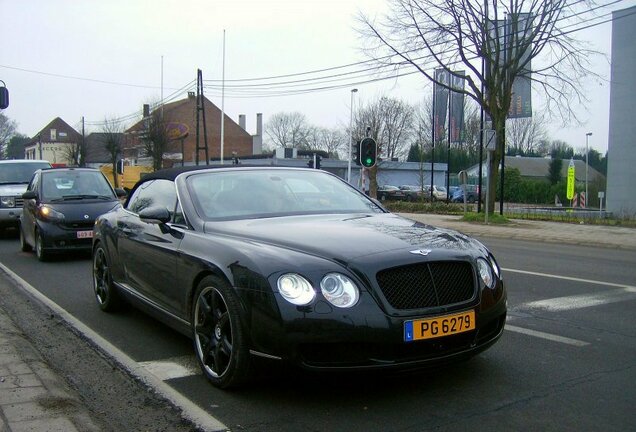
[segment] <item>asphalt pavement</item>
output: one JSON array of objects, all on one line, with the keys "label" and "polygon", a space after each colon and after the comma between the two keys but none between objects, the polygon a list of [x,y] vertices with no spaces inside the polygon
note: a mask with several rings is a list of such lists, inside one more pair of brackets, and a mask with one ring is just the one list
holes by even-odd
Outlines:
[{"label": "asphalt pavement", "polygon": [[[109,430],[83,402],[78,390],[73,388],[45,362],[32,342],[16,325],[0,302],[0,432],[47,432],[100,431]],[[636,228],[629,228],[598,225],[520,220],[513,220],[507,224],[488,224],[463,222],[460,216],[425,214],[401,214],[406,217],[422,223],[452,229],[478,237],[504,238],[551,243],[582,245],[609,248],[636,250]],[[13,283],[2,275],[0,283],[5,284]]]}]

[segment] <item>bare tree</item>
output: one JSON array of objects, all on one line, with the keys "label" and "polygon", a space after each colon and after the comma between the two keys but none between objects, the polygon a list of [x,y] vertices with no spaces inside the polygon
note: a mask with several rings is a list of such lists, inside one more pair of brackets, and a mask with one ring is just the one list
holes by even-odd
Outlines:
[{"label": "bare tree", "polygon": [[283,147],[308,148],[308,136],[311,131],[311,127],[308,123],[304,114],[299,112],[287,113],[282,112],[273,115],[265,126],[265,133],[271,141],[274,147]]},{"label": "bare tree", "polygon": [[547,138],[547,130],[543,127],[544,121],[544,114],[534,112],[532,118],[528,117],[524,118],[510,119],[506,125],[506,136],[508,152],[515,155],[535,155],[539,154],[539,143]]},{"label": "bare tree", "polygon": [[153,159],[153,168],[155,171],[161,169],[163,164],[163,156],[165,152],[169,150],[170,141],[167,128],[168,122],[163,116],[160,109],[156,109],[146,120],[145,128],[141,137],[145,154]]},{"label": "bare tree", "polygon": [[348,142],[344,133],[339,129],[333,128],[313,127],[308,136],[308,143],[311,149],[322,150],[328,152],[332,158],[339,158],[339,151],[344,149],[346,145],[348,150]]},{"label": "bare tree", "polygon": [[383,119],[383,125],[382,134],[380,138],[385,144],[384,149],[387,159],[391,159],[405,155],[408,150],[408,141],[411,139],[413,131],[414,109],[412,106],[400,100],[386,97],[382,97],[379,101],[381,111]]},{"label": "bare tree", "polygon": [[102,127],[103,139],[102,144],[104,148],[108,153],[113,172],[114,186],[119,188],[117,172],[117,162],[122,153],[123,133],[124,128],[122,123],[112,119],[105,119]]},{"label": "bare tree", "polygon": [[[513,84],[516,79],[527,79],[545,92],[548,99],[548,110],[554,110],[565,120],[576,118],[570,103],[573,98],[584,100],[580,84],[581,78],[592,73],[589,68],[592,52],[571,37],[570,30],[573,21],[586,19],[578,11],[589,11],[594,0],[388,0],[391,6],[389,14],[377,22],[365,16],[360,17],[362,25],[361,32],[366,38],[370,55],[381,63],[406,64],[413,67],[432,82],[449,89],[448,81],[435,80],[435,69],[442,69],[451,76],[465,80],[466,86],[461,91],[476,101],[490,117],[497,135],[497,146],[488,171],[490,178],[490,211],[494,210],[494,203],[499,167],[505,147],[505,123],[511,105]],[[530,73],[531,60],[536,68]],[[466,69],[466,74],[460,73],[461,68]],[[482,58],[487,67],[482,68]]]},{"label": "bare tree", "polygon": [[16,133],[17,125],[15,121],[10,119],[2,113],[0,113],[0,158],[5,158],[7,152],[7,148],[10,138]]}]

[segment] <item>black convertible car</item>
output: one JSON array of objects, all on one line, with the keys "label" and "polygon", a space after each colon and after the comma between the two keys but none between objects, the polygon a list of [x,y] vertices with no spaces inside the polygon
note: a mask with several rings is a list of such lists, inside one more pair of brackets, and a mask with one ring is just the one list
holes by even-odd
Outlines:
[{"label": "black convertible car", "polygon": [[125,205],[97,218],[93,241],[93,284],[99,308],[111,312],[124,298],[193,338],[196,356],[205,376],[221,389],[238,385],[249,378],[255,356],[289,363],[313,370],[417,368],[469,357],[491,346],[502,335],[506,316],[506,295],[499,266],[490,252],[479,242],[460,233],[417,223],[387,212],[382,206],[337,177],[321,170],[266,167],[189,167],[159,171],[143,178],[132,190]]}]

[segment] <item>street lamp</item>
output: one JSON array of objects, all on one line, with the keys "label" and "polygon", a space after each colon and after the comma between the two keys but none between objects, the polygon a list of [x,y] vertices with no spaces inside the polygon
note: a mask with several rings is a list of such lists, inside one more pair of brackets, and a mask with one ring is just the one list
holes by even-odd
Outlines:
[{"label": "street lamp", "polygon": [[585,182],[585,205],[587,208],[589,200],[588,191],[588,177],[589,155],[589,147],[588,149],[589,141],[589,137],[592,136],[592,132],[588,132],[587,134],[586,132],[586,161]]},{"label": "street lamp", "polygon": [[351,90],[350,114],[350,133],[349,148],[348,167],[347,176],[347,180],[351,185],[351,164],[352,152],[353,118],[353,107],[354,95],[358,90],[357,88]]}]

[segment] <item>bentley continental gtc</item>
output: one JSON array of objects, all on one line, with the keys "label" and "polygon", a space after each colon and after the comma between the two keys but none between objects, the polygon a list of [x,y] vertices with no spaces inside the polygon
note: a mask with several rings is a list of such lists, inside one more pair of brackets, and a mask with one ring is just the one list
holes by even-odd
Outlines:
[{"label": "bentley continental gtc", "polygon": [[147,175],[134,186],[125,204],[97,218],[94,230],[92,256],[94,295],[101,310],[113,311],[125,300],[193,338],[193,349],[205,377],[214,385],[224,389],[242,384],[253,375],[258,357],[320,372],[383,369],[417,369],[468,358],[493,345],[502,335],[506,317],[506,294],[499,265],[484,244],[460,233],[423,224],[392,214],[375,201],[333,174],[321,170],[273,167],[224,166],[171,168]]}]

